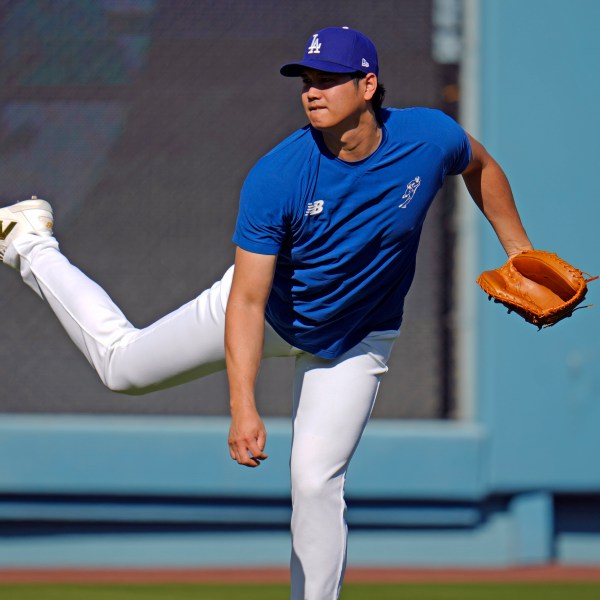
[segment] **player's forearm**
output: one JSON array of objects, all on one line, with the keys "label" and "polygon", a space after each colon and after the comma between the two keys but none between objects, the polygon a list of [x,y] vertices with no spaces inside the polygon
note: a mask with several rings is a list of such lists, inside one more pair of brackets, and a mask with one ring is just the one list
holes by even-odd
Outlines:
[{"label": "player's forearm", "polygon": [[470,194],[493,228],[508,256],[523,250],[533,248],[521,221],[508,180],[496,162],[490,164],[478,171],[474,171],[464,176],[465,183]]},{"label": "player's forearm", "polygon": [[230,406],[232,413],[242,410],[255,408],[254,390],[262,356],[262,350],[264,339],[264,308],[245,304],[232,298],[228,304],[227,313],[225,339],[225,352],[230,394]]},{"label": "player's forearm", "polygon": [[240,464],[250,467],[257,467],[267,456],[264,451],[266,440],[266,431],[256,407],[254,390],[261,359],[264,334],[264,306],[238,302],[234,296],[228,304],[226,323],[226,357],[230,391],[231,422],[228,441],[230,456]]},{"label": "player's forearm", "polygon": [[254,409],[254,388],[262,356],[264,336],[264,312],[269,295],[277,256],[255,254],[237,247],[234,275],[226,312],[225,333],[225,352],[230,391],[230,400],[232,412],[245,407]]},{"label": "player's forearm", "polygon": [[511,256],[523,250],[533,247],[524,228],[519,215],[508,179],[499,165],[480,144],[471,138],[473,153],[473,161],[462,175],[470,195],[492,226],[507,255]]}]

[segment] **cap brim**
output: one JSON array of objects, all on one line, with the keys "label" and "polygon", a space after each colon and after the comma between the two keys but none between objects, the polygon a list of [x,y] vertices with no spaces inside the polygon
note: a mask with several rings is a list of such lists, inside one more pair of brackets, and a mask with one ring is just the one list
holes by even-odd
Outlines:
[{"label": "cap brim", "polygon": [[339,73],[354,73],[358,70],[352,67],[348,67],[335,63],[325,61],[313,60],[307,60],[305,61],[285,64],[280,69],[281,75],[288,77],[298,77],[308,68],[314,69],[326,72]]}]

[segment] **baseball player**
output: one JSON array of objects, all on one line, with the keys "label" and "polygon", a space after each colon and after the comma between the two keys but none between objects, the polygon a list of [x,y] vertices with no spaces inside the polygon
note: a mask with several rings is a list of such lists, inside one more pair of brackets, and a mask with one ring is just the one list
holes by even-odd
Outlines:
[{"label": "baseball player", "polygon": [[236,247],[235,263],[218,282],[187,304],[143,330],[134,328],[105,292],[64,258],[52,233],[52,211],[48,202],[34,198],[0,210],[0,253],[4,262],[21,271],[24,281],[45,300],[108,388],[134,395],[171,386],[227,367],[230,388],[231,424],[229,439],[230,456],[241,465],[256,467],[266,458],[266,430],[255,405],[254,388],[260,363],[263,357],[289,356],[295,359],[291,469],[293,512],[292,520],[291,599],[330,600],[338,597],[344,575],[346,552],[344,485],[347,469],[367,422],[402,319],[403,303],[414,276],[416,252],[424,219],[434,197],[448,176],[460,174],[509,256],[532,247],[520,220],[506,176],[490,155],[453,120],[435,109],[382,109],[384,90],[378,80],[378,59],[375,46],[364,34],[350,28],[332,27],[317,31],[307,42],[302,60],[281,66],[282,75],[301,79],[301,100],[309,124],[288,137],[255,164],[243,186],[234,240]]}]

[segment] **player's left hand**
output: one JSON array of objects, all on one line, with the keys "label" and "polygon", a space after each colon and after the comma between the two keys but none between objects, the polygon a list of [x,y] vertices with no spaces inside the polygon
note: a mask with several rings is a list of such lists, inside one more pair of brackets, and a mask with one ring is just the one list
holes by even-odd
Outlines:
[{"label": "player's left hand", "polygon": [[584,299],[587,292],[587,283],[599,278],[590,276],[552,253],[540,250],[528,249],[509,255],[509,260],[500,268],[483,272],[476,281],[490,298],[502,304],[539,328],[552,326],[565,318],[570,317]]},{"label": "player's left hand", "polygon": [[266,430],[263,422],[256,409],[246,408],[242,411],[232,412],[232,419],[230,427],[228,444],[231,458],[239,463],[238,464],[250,467],[258,467],[262,461],[269,457],[264,452],[266,441]]}]

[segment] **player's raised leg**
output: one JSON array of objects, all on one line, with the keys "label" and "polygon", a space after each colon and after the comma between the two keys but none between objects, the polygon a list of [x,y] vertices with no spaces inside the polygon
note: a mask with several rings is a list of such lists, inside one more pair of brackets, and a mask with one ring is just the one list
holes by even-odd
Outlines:
[{"label": "player's raised leg", "polygon": [[34,198],[0,209],[0,258],[8,265],[20,271],[25,282],[48,303],[71,338],[97,372],[104,384],[113,390],[131,393],[142,393],[170,386],[220,370],[224,368],[224,356],[223,339],[225,310],[232,276],[232,269],[219,281],[192,301],[144,329],[135,329],[104,290],[74,266],[60,253],[56,239],[52,235],[53,216],[51,206],[43,200]]}]

